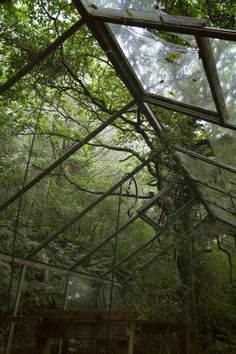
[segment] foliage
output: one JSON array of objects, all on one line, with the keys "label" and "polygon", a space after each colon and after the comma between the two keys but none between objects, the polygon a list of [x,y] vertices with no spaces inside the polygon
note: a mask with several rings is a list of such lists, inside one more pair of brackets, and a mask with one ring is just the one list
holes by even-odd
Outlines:
[{"label": "foliage", "polygon": [[[15,251],[16,255],[25,257],[40,244],[84,210],[116,182],[149,156],[151,152],[156,152],[155,158],[133,179],[125,183],[122,189],[121,208],[119,225],[125,224],[150,197],[164,188],[173,187],[146,214],[157,224],[161,234],[149,246],[119,265],[114,273],[116,281],[125,282],[121,293],[116,287],[116,299],[114,307],[136,311],[141,319],[157,319],[170,322],[193,321],[192,301],[193,285],[189,264],[193,261],[196,290],[196,303],[198,314],[198,330],[203,353],[235,353],[235,293],[229,282],[226,256],[219,253],[212,235],[198,239],[192,227],[202,220],[202,205],[197,204],[180,212],[181,208],[193,197],[194,193],[183,169],[173,152],[173,146],[178,145],[215,158],[214,153],[202,124],[192,118],[160,108],[151,107],[163,126],[163,135],[159,137],[135,105],[95,138],[74,154],[22,197],[18,227],[15,226],[18,203],[14,203],[1,213],[0,225],[1,251],[11,255],[14,237],[16,238]],[[74,145],[82,140],[132,98],[117,75],[106,55],[99,46],[88,28],[84,25],[81,29],[1,97],[0,114],[0,172],[1,200],[5,201],[23,186],[27,163],[29,167],[25,182],[31,180]],[[15,0],[2,5],[0,29],[1,34],[0,55],[2,62],[1,84],[5,82],[27,62],[80,18],[72,5],[66,1],[49,1]],[[46,263],[69,268],[116,230],[119,188],[110,196],[62,233],[33,259]],[[107,308],[110,288],[98,277],[111,271],[115,246],[114,239],[75,269],[98,276],[97,283],[70,277],[70,289],[69,308],[86,308],[93,302],[94,307]],[[29,267],[26,274],[26,281],[21,302],[20,313],[30,313],[42,307],[62,307],[65,287],[65,276]],[[233,9],[229,6],[231,2],[186,1],[166,1],[166,10],[172,14],[190,15],[197,17],[207,17],[212,25],[233,27]],[[140,218],[120,233],[118,239],[117,262],[121,261],[152,238],[158,232]],[[0,261],[0,283],[1,311],[7,312],[8,295],[12,309],[20,273],[20,267],[13,267],[13,284],[10,295],[8,290],[11,271],[9,263]],[[235,262],[234,248],[231,237],[227,236],[227,246]],[[209,241],[213,244],[213,252],[205,254]],[[170,249],[160,257],[155,256],[171,245]]]}]

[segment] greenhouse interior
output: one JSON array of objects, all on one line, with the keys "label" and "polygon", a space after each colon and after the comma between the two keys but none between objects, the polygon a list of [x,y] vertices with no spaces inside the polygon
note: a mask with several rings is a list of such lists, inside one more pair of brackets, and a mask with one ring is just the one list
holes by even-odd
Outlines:
[{"label": "greenhouse interior", "polygon": [[236,354],[236,161],[236,33],[235,29],[236,7],[234,1],[156,0],[2,0],[0,4],[0,101],[0,185],[0,354]]}]

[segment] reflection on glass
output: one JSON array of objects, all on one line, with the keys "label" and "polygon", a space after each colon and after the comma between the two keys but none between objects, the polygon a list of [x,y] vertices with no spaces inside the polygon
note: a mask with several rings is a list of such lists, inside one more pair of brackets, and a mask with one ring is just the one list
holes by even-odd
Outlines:
[{"label": "reflection on glass", "polygon": [[118,25],[110,24],[110,27],[115,37],[143,86],[148,92],[160,95],[171,99],[180,101],[204,108],[214,110],[215,108],[206,76],[199,56],[198,49],[192,43],[196,44],[193,36],[188,47],[183,45],[175,44],[162,39],[154,35],[148,31],[142,28],[130,27]]},{"label": "reflection on glass", "polygon": [[101,8],[118,9],[123,10],[127,9],[131,9],[139,11],[151,11],[155,9],[156,1],[154,0],[94,0],[90,1],[88,0],[82,0],[89,5],[96,5],[97,8]]},{"label": "reflection on glass", "polygon": [[217,160],[224,162],[224,163],[232,166],[236,166],[236,143],[235,145],[236,137],[236,131],[213,124],[206,122],[201,122],[204,127],[205,131],[206,131],[213,150]]},{"label": "reflection on glass", "polygon": [[[197,188],[203,200],[211,202],[208,206],[214,216],[219,217],[217,216],[221,215],[221,220],[224,220],[222,214],[228,219],[232,219],[230,224],[236,225],[236,199],[234,198],[235,194],[236,178],[235,174],[221,169],[208,163],[195,158],[189,156],[180,152],[176,152],[176,154],[180,160],[183,166],[188,173],[190,177],[197,181]],[[223,191],[229,193],[227,196]],[[211,185],[214,188],[210,188]],[[234,223],[231,223],[233,219]],[[233,194],[230,192],[234,192]]]},{"label": "reflection on glass", "polygon": [[[235,145],[236,137],[236,131],[230,129],[224,128],[220,126],[205,122],[202,122],[204,128],[207,133],[209,140],[217,160],[232,166],[236,166],[236,143]],[[227,189],[236,193],[236,174],[227,171],[222,169],[222,178]]]},{"label": "reflection on glass", "polygon": [[236,44],[231,41],[227,41],[216,39],[210,39],[215,59],[219,77],[228,112],[229,112],[230,120],[232,123],[236,123]]}]

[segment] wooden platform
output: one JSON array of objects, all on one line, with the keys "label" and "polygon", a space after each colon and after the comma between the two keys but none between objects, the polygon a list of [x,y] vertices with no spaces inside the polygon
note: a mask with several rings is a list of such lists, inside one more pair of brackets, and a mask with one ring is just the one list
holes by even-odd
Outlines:
[{"label": "wooden platform", "polygon": [[[35,333],[36,341],[35,354],[50,354],[51,350],[52,338],[60,338],[63,342],[61,346],[61,354],[67,353],[67,344],[69,339],[76,339],[96,342],[99,347],[103,347],[100,352],[102,353],[106,344],[108,338],[110,347],[116,346],[117,354],[133,354],[134,350],[135,318],[135,312],[128,312],[112,311],[110,314],[106,311],[70,311],[46,310],[41,313],[41,321],[37,324]],[[98,349],[94,348],[95,352],[98,353]]]},{"label": "wooden platform", "polygon": [[[158,341],[153,341],[153,338],[164,338],[165,335],[167,340],[174,336],[175,340],[175,353],[185,354],[189,354],[188,343],[188,331],[185,323],[179,323],[161,322],[156,320],[150,321],[136,320],[136,314],[133,312],[111,311],[110,315],[108,311],[75,311],[53,310],[43,310],[31,316],[5,317],[0,317],[0,326],[8,326],[12,323],[15,323],[18,329],[27,324],[36,329],[34,331],[36,346],[31,352],[35,354],[69,354],[70,339],[76,340],[80,343],[86,343],[87,347],[76,351],[76,354],[104,354],[104,351],[109,331],[109,347],[115,350],[115,354],[150,354],[155,353],[158,346]],[[22,351],[12,348],[11,353],[15,354],[24,353],[24,347]],[[60,340],[59,349],[58,348],[58,340]]]}]

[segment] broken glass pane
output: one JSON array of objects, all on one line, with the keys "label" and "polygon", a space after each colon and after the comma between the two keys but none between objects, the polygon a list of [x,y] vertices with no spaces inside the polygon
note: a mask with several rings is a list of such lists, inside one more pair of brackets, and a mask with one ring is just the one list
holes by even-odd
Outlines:
[{"label": "broken glass pane", "polygon": [[148,92],[171,99],[208,109],[215,110],[215,108],[208,83],[201,61],[199,58],[199,52],[193,36],[188,46],[172,43],[153,34],[146,29],[119,25],[110,24],[109,26],[123,51],[144,88]]},{"label": "broken glass pane", "polygon": [[236,93],[236,59],[235,61],[236,55],[236,47],[235,42],[216,39],[210,39],[212,46],[217,68],[220,81],[224,97],[225,97],[226,107],[229,113],[229,119],[231,123],[236,123],[236,107],[235,103]]}]

